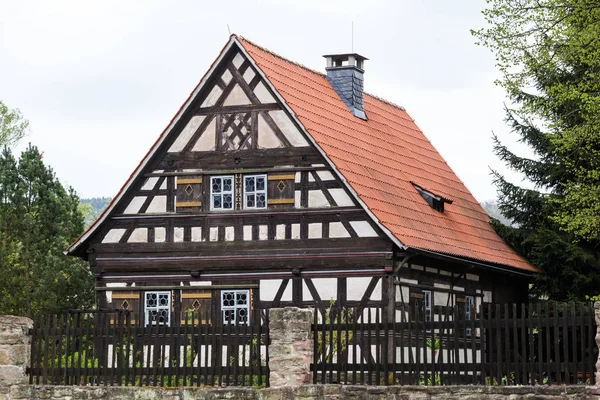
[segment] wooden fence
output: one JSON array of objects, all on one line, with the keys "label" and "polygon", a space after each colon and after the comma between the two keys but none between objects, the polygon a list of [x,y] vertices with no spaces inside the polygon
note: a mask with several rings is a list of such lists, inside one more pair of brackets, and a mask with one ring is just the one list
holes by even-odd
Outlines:
[{"label": "wooden fence", "polygon": [[545,302],[534,304],[486,304],[479,308],[477,313],[456,307],[436,308],[427,316],[421,303],[402,307],[391,312],[382,308],[333,308],[317,310],[312,328],[315,345],[314,359],[311,365],[314,383],[372,384],[377,385],[437,385],[470,384],[488,385],[593,384],[595,367],[598,351],[595,341],[596,333],[593,304]]},{"label": "wooden fence", "polygon": [[61,316],[53,315],[35,320],[32,335],[31,358],[29,371],[30,383],[64,385],[171,386],[234,386],[269,386],[268,352],[269,336],[268,313],[262,313],[262,323],[253,325],[211,324],[211,321],[222,321],[198,312],[186,312],[175,326],[157,325],[144,327],[139,325],[135,313],[120,311],[71,312]]}]

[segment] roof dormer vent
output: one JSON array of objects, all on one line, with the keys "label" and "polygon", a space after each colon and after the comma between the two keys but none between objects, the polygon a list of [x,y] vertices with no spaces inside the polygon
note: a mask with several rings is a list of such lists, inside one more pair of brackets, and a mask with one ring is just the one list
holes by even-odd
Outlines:
[{"label": "roof dormer vent", "polygon": [[364,62],[367,58],[355,53],[346,53],[348,54],[325,55],[327,62],[326,70],[327,72],[327,80],[354,116],[367,120],[364,110],[364,94],[363,90],[364,72]]},{"label": "roof dormer vent", "polygon": [[438,196],[430,192],[411,182],[417,191],[426,202],[435,210],[439,212],[444,212],[444,203],[452,204],[452,200],[450,200],[440,196]]}]

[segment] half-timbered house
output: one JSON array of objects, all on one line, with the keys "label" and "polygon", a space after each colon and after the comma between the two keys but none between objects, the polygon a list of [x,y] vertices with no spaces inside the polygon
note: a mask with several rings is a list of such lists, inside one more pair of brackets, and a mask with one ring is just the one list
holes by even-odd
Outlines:
[{"label": "half-timbered house", "polygon": [[538,271],[499,238],[489,224],[489,217],[402,107],[362,92],[366,58],[356,54],[326,55],[326,73],[317,72],[285,59],[241,37],[233,34],[211,67],[98,220],[68,249],[68,253],[88,261],[97,283],[97,307],[137,310],[142,324],[174,324],[186,310],[212,309],[220,321],[250,325],[261,308],[276,306],[321,306],[333,300],[339,305],[396,307],[420,301],[423,318],[431,318],[433,308],[525,300],[529,281]]}]

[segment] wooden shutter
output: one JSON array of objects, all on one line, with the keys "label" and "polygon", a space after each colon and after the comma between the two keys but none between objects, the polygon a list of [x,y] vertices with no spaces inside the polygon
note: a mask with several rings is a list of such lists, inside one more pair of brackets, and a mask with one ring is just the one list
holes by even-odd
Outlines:
[{"label": "wooden shutter", "polygon": [[177,180],[176,207],[176,213],[185,213],[200,212],[202,209],[202,176],[186,176],[184,177],[178,177]]},{"label": "wooden shutter", "polygon": [[295,199],[295,174],[291,173],[281,174],[274,173],[268,175],[268,189],[267,187],[268,205],[269,208],[293,208]]}]

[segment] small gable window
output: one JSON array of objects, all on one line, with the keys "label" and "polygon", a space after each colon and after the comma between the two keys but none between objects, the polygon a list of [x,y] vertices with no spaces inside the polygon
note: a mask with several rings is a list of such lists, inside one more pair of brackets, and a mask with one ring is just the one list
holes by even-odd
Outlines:
[{"label": "small gable window", "polygon": [[217,177],[211,177],[211,210],[233,210],[234,206],[234,180],[233,176],[219,176]]},{"label": "small gable window", "polygon": [[417,191],[428,204],[435,210],[439,212],[444,212],[444,203],[452,204],[452,201],[433,194],[416,185],[413,182],[413,185]]},{"label": "small gable window", "polygon": [[145,326],[150,326],[163,325],[170,326],[171,295],[171,293],[166,291],[159,292],[145,292],[145,299],[144,307],[145,315]]},{"label": "small gable window", "polygon": [[233,325],[249,325],[249,290],[228,290],[221,292],[221,306],[223,318],[223,323],[226,325],[232,324]]},{"label": "small gable window", "polygon": [[253,175],[249,176],[244,176],[244,209],[263,209],[267,207],[266,175]]}]

